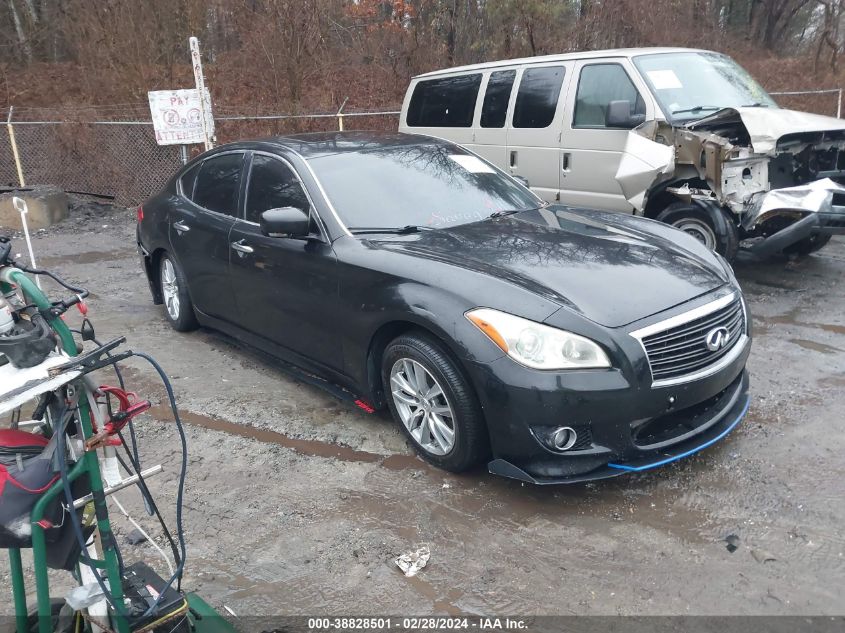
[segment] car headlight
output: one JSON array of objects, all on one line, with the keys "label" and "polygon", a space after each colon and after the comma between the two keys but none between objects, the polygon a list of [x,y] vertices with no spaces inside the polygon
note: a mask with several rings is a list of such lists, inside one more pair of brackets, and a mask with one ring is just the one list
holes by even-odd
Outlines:
[{"label": "car headlight", "polygon": [[477,308],[466,313],[466,317],[510,357],[519,363],[530,368],[546,370],[568,369],[607,368],[611,366],[607,355],[598,344],[582,336],[489,308]]}]

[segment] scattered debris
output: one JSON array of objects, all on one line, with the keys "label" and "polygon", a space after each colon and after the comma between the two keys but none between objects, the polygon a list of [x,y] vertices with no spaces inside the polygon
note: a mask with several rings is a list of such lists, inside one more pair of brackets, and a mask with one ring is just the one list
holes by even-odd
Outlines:
[{"label": "scattered debris", "polygon": [[[72,609],[77,610],[84,609],[103,600],[104,596],[102,587],[96,582],[78,586],[69,592],[65,597],[65,601]],[[104,585],[108,588],[108,581],[104,579]]]},{"label": "scattered debris", "polygon": [[763,563],[778,560],[772,554],[765,550],[761,549],[752,549],[751,553],[755,560],[759,563]]},{"label": "scattered debris", "polygon": [[147,541],[147,537],[141,531],[137,529],[133,529],[126,537],[127,541],[130,545],[137,545],[143,543]]},{"label": "scattered debris", "polygon": [[740,542],[739,537],[735,534],[729,534],[724,540],[726,543],[726,548],[729,553],[733,553],[738,549]]},{"label": "scattered debris", "polygon": [[401,554],[395,561],[398,567],[402,570],[406,577],[414,577],[421,569],[425,567],[430,557],[430,550],[428,546],[424,545],[415,550]]}]

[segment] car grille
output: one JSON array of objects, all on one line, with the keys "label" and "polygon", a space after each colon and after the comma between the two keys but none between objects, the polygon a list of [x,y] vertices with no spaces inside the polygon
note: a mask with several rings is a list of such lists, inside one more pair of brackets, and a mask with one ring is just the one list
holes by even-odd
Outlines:
[{"label": "car grille", "polygon": [[[739,297],[734,297],[730,303],[686,322],[649,334],[640,338],[647,355],[654,382],[681,378],[698,372],[716,363],[728,354],[741,340],[745,331],[745,316],[742,302]],[[708,334],[721,327],[726,328],[729,334],[727,343],[715,350],[709,349],[707,342]]]}]

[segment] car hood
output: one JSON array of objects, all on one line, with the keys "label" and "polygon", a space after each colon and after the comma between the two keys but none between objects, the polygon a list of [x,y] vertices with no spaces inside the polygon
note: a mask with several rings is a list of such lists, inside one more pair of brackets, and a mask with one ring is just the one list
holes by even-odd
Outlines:
[{"label": "car hood", "polygon": [[775,151],[779,138],[789,134],[845,130],[845,120],[821,115],[779,108],[753,107],[740,107],[738,108],[726,108],[708,116],[686,124],[687,128],[694,130],[707,130],[721,127],[727,124],[741,123],[747,130],[754,153],[769,154]]},{"label": "car hood", "polygon": [[[678,305],[724,285],[728,277],[708,251],[698,254],[679,246],[670,237],[683,241],[692,238],[652,221],[604,212],[574,210],[566,207],[547,207],[510,216],[444,229],[425,231],[399,239],[380,240],[378,247],[425,259],[438,261],[494,277],[529,290],[604,326],[619,327]],[[505,309],[500,304],[486,307]]]}]

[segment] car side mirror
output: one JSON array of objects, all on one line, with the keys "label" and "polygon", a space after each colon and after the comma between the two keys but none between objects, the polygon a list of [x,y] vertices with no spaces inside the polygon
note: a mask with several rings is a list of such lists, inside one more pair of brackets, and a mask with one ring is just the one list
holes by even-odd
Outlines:
[{"label": "car side mirror", "polygon": [[632,129],[645,122],[645,114],[632,114],[632,106],[630,101],[626,100],[618,100],[616,101],[611,101],[608,106],[605,123],[606,127],[611,128]]},{"label": "car side mirror", "polygon": [[308,237],[310,230],[310,219],[308,213],[296,207],[283,207],[268,210],[262,213],[260,219],[260,229],[263,235],[274,237],[286,237],[297,238]]}]

